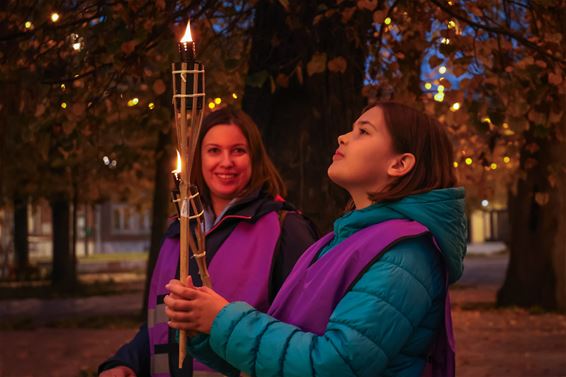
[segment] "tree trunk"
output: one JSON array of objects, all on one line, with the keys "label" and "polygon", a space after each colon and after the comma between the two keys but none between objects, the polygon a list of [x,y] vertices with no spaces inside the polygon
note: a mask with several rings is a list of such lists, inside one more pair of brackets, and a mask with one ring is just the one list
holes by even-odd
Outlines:
[{"label": "tree trunk", "polygon": [[52,213],[52,219],[53,233],[52,231],[53,247],[52,276],[52,284],[59,289],[70,290],[74,288],[76,281],[76,275],[73,274],[72,259],[70,244],[70,204],[68,198],[62,194],[53,196],[50,202]]},{"label": "tree trunk", "polygon": [[[550,310],[566,310],[566,244],[565,240],[566,216],[566,180],[563,172],[559,177],[560,182],[553,188],[549,183],[547,167],[560,160],[566,167],[566,155],[560,142],[548,140],[542,143],[539,138],[540,149],[534,157],[539,161],[535,168],[528,170],[525,179],[519,180],[516,193],[510,193],[508,203],[511,231],[510,246],[510,259],[504,284],[498,293],[497,300],[498,305],[516,305],[524,307],[540,307]],[[533,140],[532,136],[527,136],[527,142]],[[548,200],[544,199],[545,193],[549,194]],[[526,151],[521,158],[526,160]],[[538,196],[539,200],[534,199]]]},{"label": "tree trunk", "polygon": [[142,315],[146,312],[147,306],[147,299],[151,278],[161,245],[164,231],[166,230],[168,213],[169,187],[169,183],[171,179],[171,153],[169,153],[169,147],[171,143],[170,135],[159,131],[156,154],[155,178],[152,211],[152,218],[150,247],[146,271],[146,279],[143,300]]},{"label": "tree trunk", "polygon": [[[538,143],[539,149],[531,156],[523,149],[521,156],[523,165],[527,157],[533,157],[538,161],[538,165],[528,171],[525,179],[519,181],[517,193],[509,196],[509,214],[511,225],[510,260],[505,281],[497,296],[497,304],[502,305],[539,306],[548,309],[566,312],[566,148],[564,138],[566,134],[566,116],[563,112],[560,123],[555,125],[556,129],[549,133],[548,137],[535,139],[536,129],[526,134],[524,146],[534,141]],[[566,16],[565,7],[555,6],[552,13],[553,28],[560,31],[561,36],[566,32],[566,25],[563,21]],[[561,92],[555,102],[557,109],[562,110],[566,107],[566,95]],[[534,197],[539,192],[539,202],[543,203],[541,193],[550,193],[546,206],[537,204]],[[562,51],[566,51],[566,40],[562,38],[561,43]],[[549,179],[549,174],[553,174],[553,179]]]},{"label": "tree trunk", "polygon": [[71,222],[71,270],[72,268],[71,275],[78,278],[77,273],[77,226],[78,204],[79,193],[78,190],[78,185],[76,181],[76,176],[72,176],[73,184]]},{"label": "tree trunk", "polygon": [[14,239],[15,261],[15,272],[18,279],[22,278],[25,274],[29,265],[29,254],[28,231],[28,200],[18,195],[14,200]]},{"label": "tree trunk", "polygon": [[84,205],[84,256],[88,258],[89,252],[89,235],[90,231],[89,226],[89,212],[90,206],[88,203]]},{"label": "tree trunk", "polygon": [[[256,8],[254,31],[249,66],[248,83],[245,89],[243,107],[256,121],[262,132],[269,154],[280,171],[289,189],[288,199],[294,203],[322,229],[328,230],[333,219],[344,207],[347,196],[344,191],[332,184],[326,174],[333,153],[337,146],[337,136],[347,131],[364,106],[365,101],[361,93],[364,75],[365,43],[364,37],[367,33],[370,20],[363,17],[357,22],[351,21],[349,28],[356,27],[356,31],[348,30],[341,20],[339,13],[314,24],[317,2],[311,1],[292,2],[287,12],[278,2],[260,1]],[[308,76],[307,65],[314,54],[326,54],[327,61],[340,57],[346,60],[345,72],[330,71],[324,62],[324,71]],[[279,81],[278,77],[288,77],[288,83]],[[274,91],[272,86],[275,80],[280,83]],[[264,80],[257,83],[257,78],[264,76]],[[360,12],[354,17],[362,17]],[[288,25],[296,25],[292,30]]]}]

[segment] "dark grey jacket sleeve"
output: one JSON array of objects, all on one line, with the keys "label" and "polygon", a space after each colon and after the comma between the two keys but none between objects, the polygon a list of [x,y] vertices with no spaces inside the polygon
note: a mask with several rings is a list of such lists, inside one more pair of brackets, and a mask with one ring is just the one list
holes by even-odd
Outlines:
[{"label": "dark grey jacket sleeve", "polygon": [[144,323],[131,341],[123,345],[116,353],[116,354],[101,364],[98,368],[98,374],[99,374],[106,370],[119,366],[125,366],[130,368],[135,372],[137,377],[150,377],[149,344],[149,337],[146,323]]},{"label": "dark grey jacket sleeve", "polygon": [[270,300],[272,301],[297,261],[306,249],[318,239],[318,232],[315,226],[310,220],[299,213],[294,212],[288,212],[283,220],[280,237],[278,243],[278,250],[275,251],[270,289]]}]

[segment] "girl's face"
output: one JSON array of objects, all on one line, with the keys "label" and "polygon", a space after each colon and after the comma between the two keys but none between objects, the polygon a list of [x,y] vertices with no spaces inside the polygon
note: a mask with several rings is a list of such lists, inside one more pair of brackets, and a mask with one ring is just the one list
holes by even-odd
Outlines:
[{"label": "girl's face", "polygon": [[202,171],[205,182],[208,186],[213,204],[227,203],[238,196],[248,184],[251,178],[252,170],[251,160],[248,143],[244,135],[238,126],[231,124],[223,124],[212,127],[203,138],[201,150]]},{"label": "girl's face", "polygon": [[383,111],[380,107],[373,107],[364,113],[355,121],[352,131],[338,137],[339,146],[333,157],[333,161],[328,170],[328,175],[332,181],[349,191],[353,198],[356,194],[366,196],[370,192],[379,192],[387,185],[390,179],[388,171],[395,162],[396,154],[393,149],[392,138],[386,126]]}]

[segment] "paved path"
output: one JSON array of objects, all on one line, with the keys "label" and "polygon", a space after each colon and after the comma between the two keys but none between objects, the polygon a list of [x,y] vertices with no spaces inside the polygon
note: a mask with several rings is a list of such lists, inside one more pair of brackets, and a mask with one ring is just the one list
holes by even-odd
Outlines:
[{"label": "paved path", "polygon": [[[79,316],[89,316],[138,313],[141,309],[142,301],[142,291],[120,295],[98,296],[82,298],[74,298],[42,300],[37,298],[18,300],[0,300],[0,319],[18,316],[22,317],[33,318],[40,324],[60,317]],[[502,284],[508,259],[508,254],[485,257],[474,256],[466,257],[464,273],[458,284],[459,286],[472,287],[483,285],[493,286]]]}]

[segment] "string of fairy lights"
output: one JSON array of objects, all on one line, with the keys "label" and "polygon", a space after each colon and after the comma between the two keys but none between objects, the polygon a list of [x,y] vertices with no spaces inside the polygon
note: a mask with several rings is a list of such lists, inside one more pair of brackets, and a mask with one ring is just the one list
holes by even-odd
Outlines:
[{"label": "string of fairy lights", "polygon": [[[433,97],[434,101],[441,103],[444,101],[446,88],[442,81],[447,80],[445,76],[449,71],[446,65],[443,64],[438,67],[437,71],[440,77],[432,82],[428,81],[424,83],[424,89],[431,92],[435,86]],[[482,162],[485,171],[494,171],[501,167],[512,167],[512,160],[510,156],[504,155],[501,159],[500,164],[494,161],[488,164]],[[73,49],[79,51],[85,47],[82,39],[77,33],[73,33],[69,36],[69,40]],[[475,163],[474,159],[470,156],[464,156],[462,161],[453,161],[453,167],[458,168],[462,166],[473,167]],[[453,20],[448,20],[445,26],[456,35],[460,35],[462,32],[457,22]],[[208,106],[210,110],[213,110],[227,100],[220,97],[217,97],[208,99]],[[512,136],[514,133],[507,122],[501,124],[502,130],[501,134],[505,136]],[[128,107],[135,107],[141,105],[140,97],[132,97],[125,102]],[[51,23],[59,23],[62,17],[58,12],[52,12],[49,17]],[[117,162],[104,155],[103,160],[104,164],[111,168],[115,168]],[[383,24],[388,32],[394,25],[391,17],[385,17]],[[453,112],[459,111],[462,107],[461,102],[454,102],[449,106],[449,110]],[[33,22],[28,20],[24,24],[24,28],[29,31],[33,30],[34,26]],[[452,41],[447,37],[442,37],[440,43],[444,45],[449,45]],[[69,108],[69,104],[64,101],[60,103],[60,107],[63,111]],[[147,107],[150,111],[156,108],[155,102],[147,102]],[[485,116],[481,121],[486,122],[492,126],[491,120]],[[231,93],[232,100],[237,100],[239,96],[235,93]],[[67,90],[65,84],[60,84],[61,91]]]},{"label": "string of fairy lights", "polygon": [[[80,51],[84,46],[82,39],[78,34],[73,33],[68,37],[71,42],[71,47],[76,51]],[[208,104],[209,109],[212,110],[218,106],[222,104],[223,100],[221,97],[217,97],[209,99]],[[134,107],[140,105],[140,99],[137,97],[133,97],[128,99],[126,103],[127,107]],[[61,15],[56,12],[52,12],[49,18],[52,23],[58,23],[61,19]],[[24,28],[29,31],[34,30],[34,24],[29,20],[24,23]],[[59,105],[61,109],[65,110],[70,107],[66,101],[62,101]],[[154,110],[156,107],[155,101],[147,103],[147,108],[150,110]],[[231,94],[232,99],[237,100],[239,96],[235,93]],[[60,87],[62,91],[66,91],[66,85],[61,83]]]}]

